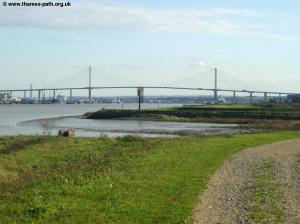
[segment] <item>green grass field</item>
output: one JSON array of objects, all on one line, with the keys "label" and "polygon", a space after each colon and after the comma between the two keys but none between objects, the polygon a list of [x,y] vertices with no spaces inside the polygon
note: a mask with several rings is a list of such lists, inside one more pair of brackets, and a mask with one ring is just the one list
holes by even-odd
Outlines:
[{"label": "green grass field", "polygon": [[194,137],[174,138],[148,138],[126,137],[114,139],[108,138],[76,138],[42,137],[0,137],[0,223],[123,223],[190,223],[200,193],[203,192],[210,177],[223,162],[227,158],[238,151],[248,147],[289,139],[300,137],[300,132],[279,132],[270,133],[198,138]]}]

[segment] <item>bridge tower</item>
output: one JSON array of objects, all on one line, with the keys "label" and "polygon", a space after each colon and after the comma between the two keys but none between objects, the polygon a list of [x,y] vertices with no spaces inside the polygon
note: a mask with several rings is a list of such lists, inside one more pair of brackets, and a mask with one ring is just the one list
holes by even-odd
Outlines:
[{"label": "bridge tower", "polygon": [[89,69],[89,88],[88,86],[89,93],[88,100],[90,104],[91,102],[92,89],[91,82],[91,74],[92,70],[91,72],[92,69],[90,64]]},{"label": "bridge tower", "polygon": [[217,81],[218,72],[217,68],[214,69],[215,73],[215,83],[214,92],[214,96],[215,104],[218,100],[218,96]]},{"label": "bridge tower", "polygon": [[33,95],[33,89],[32,91],[33,87],[33,86],[34,85],[30,84],[30,99],[32,99]]}]

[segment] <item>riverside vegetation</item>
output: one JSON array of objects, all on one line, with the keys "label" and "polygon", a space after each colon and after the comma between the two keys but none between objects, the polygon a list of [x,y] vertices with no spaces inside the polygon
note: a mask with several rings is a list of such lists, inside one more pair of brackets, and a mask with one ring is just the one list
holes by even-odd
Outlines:
[{"label": "riverside vegetation", "polygon": [[274,104],[262,103],[264,104],[252,105],[217,105],[189,106],[155,109],[150,110],[150,109],[140,111],[136,110],[109,110],[103,109],[93,113],[87,113],[85,116],[90,119],[133,119],[154,120],[165,121],[188,122],[217,123],[231,123],[240,124],[241,127],[249,129],[253,128],[269,130],[300,130],[300,105],[296,104]]},{"label": "riverside vegetation", "polygon": [[152,138],[127,137],[117,138],[68,138],[47,136],[43,137],[30,137],[20,136],[0,138],[0,223],[185,223],[191,223],[194,209],[198,201],[198,197],[205,189],[210,177],[231,155],[245,148],[287,139],[300,138],[300,132],[282,132],[206,137]]}]

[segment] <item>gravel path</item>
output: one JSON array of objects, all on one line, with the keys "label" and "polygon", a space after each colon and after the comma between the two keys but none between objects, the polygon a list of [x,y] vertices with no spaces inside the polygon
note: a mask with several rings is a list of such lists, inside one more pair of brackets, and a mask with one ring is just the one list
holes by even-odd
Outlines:
[{"label": "gravel path", "polygon": [[[249,206],[251,194],[251,188],[255,181],[255,176],[259,171],[259,166],[267,161],[277,165],[272,168],[272,173],[274,176],[274,180],[282,186],[282,196],[278,202],[278,208],[284,212],[283,217],[283,223],[295,224],[300,222],[300,139],[296,140],[290,140],[252,148],[244,150],[230,158],[215,174],[210,181],[207,188],[200,198],[199,203],[195,211],[194,224],[241,223],[256,223],[249,216]],[[269,206],[267,201],[264,206]]]}]

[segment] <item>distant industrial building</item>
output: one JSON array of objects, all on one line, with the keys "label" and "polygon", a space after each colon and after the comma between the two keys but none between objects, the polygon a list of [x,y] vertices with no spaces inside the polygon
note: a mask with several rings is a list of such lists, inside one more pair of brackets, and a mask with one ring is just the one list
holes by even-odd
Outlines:
[{"label": "distant industrial building", "polygon": [[54,103],[63,104],[65,104],[67,101],[67,97],[63,95],[59,95],[61,94],[57,95],[55,101],[54,99]]},{"label": "distant industrial building", "polygon": [[0,104],[16,104],[20,103],[20,98],[11,96],[9,93],[0,93]]},{"label": "distant industrial building", "polygon": [[290,94],[292,95],[287,95],[287,102],[296,103],[300,103],[300,94]]}]

